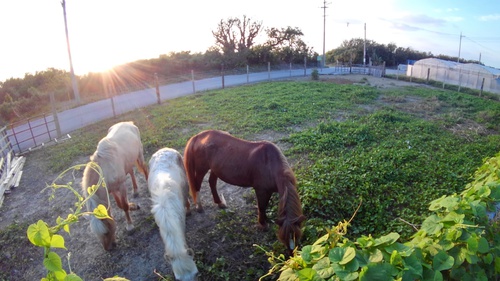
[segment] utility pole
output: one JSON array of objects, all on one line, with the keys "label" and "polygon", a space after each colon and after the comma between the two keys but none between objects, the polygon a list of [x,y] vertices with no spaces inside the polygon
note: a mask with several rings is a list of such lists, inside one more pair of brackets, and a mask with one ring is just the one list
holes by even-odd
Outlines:
[{"label": "utility pole", "polygon": [[366,23],[364,23],[364,44],[363,59],[363,65],[365,68],[366,64]]},{"label": "utility pole", "polygon": [[67,45],[70,67],[70,71],[72,83],[72,85],[75,97],[75,101],[79,104],[80,104],[80,96],[78,86],[74,72],[72,61],[68,32],[67,24],[66,11],[65,0],[62,0],[61,4],[63,8],[64,21],[65,25],[65,29]]},{"label": "utility pole", "polygon": [[457,61],[458,64],[460,59],[461,47],[462,37],[466,37],[462,35],[462,31],[460,34],[460,36],[459,51]]},{"label": "utility pole", "polygon": [[322,8],[324,12],[323,18],[324,17],[323,35],[323,54],[321,64],[323,69],[324,66],[325,68],[325,43],[326,25],[326,8],[329,8],[326,5],[326,0],[324,0],[324,3]]}]

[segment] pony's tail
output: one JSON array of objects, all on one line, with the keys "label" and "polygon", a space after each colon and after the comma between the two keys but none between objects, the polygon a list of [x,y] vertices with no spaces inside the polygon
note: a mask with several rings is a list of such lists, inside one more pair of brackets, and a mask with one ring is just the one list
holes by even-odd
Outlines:
[{"label": "pony's tail", "polygon": [[195,190],[195,162],[194,164],[195,159],[190,156],[191,152],[194,148],[194,140],[195,136],[190,139],[186,145],[184,152],[184,158],[183,156],[184,165],[189,186],[189,193],[191,197],[194,201],[197,201],[197,190]]},{"label": "pony's tail", "polygon": [[144,157],[142,143],[141,144],[139,156],[136,162],[136,166],[139,172],[143,174],[145,177],[146,181],[148,180],[149,170],[148,172],[148,167],[145,162]]}]

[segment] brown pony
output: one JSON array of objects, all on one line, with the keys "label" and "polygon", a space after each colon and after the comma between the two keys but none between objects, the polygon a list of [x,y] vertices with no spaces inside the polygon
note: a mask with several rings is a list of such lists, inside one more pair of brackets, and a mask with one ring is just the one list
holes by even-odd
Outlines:
[{"label": "brown pony", "polygon": [[240,139],[232,136],[228,133],[215,130],[208,130],[195,135],[187,142],[184,153],[184,163],[190,187],[190,192],[197,210],[202,211],[202,205],[198,200],[198,196],[204,176],[210,169],[209,182],[214,201],[221,209],[226,207],[224,200],[221,200],[217,192],[216,185],[218,178],[229,184],[245,187],[253,187],[256,194],[258,206],[258,221],[260,229],[267,229],[267,223],[266,211],[271,195],[275,192],[279,193],[278,217],[276,222],[279,226],[278,237],[291,254],[302,234],[301,229],[301,224],[305,219],[302,213],[301,203],[296,188],[296,179],[286,159],[277,146],[267,141],[259,141],[253,142]]},{"label": "brown pony", "polygon": [[[132,166],[136,165],[139,171],[145,175],[146,181],[148,177],[148,170],[144,160],[142,142],[141,144],[139,129],[131,122],[120,122],[109,128],[107,136],[100,140],[94,153],[90,158],[91,162],[87,164],[83,174],[82,183],[82,187],[83,193],[87,196],[87,188],[98,184],[100,177],[97,165],[101,168],[108,192],[103,187],[99,187],[95,193],[87,200],[87,208],[90,213],[100,204],[104,205],[108,209],[108,213],[112,218],[109,202],[109,198],[108,193],[113,195],[117,205],[125,212],[127,223],[127,230],[133,229],[132,221],[128,210],[136,210],[140,208],[136,204],[128,202],[127,193],[127,188],[125,184],[127,173],[131,176],[134,192],[134,196],[137,195],[137,185]],[[116,244],[115,240],[116,222],[112,219],[98,219],[94,216],[91,216],[90,225],[92,230],[99,238],[105,250],[110,250]]]}]

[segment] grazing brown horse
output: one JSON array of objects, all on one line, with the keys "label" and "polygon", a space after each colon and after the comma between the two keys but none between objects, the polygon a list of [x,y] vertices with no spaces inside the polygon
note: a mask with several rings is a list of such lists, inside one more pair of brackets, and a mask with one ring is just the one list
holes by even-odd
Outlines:
[{"label": "grazing brown horse", "polygon": [[258,218],[259,228],[267,229],[267,221],[266,210],[271,196],[275,191],[279,194],[278,217],[276,222],[279,226],[278,237],[291,254],[302,234],[301,225],[305,218],[302,213],[301,203],[297,192],[295,176],[286,159],[277,146],[267,141],[259,141],[251,142],[234,137],[225,132],[214,130],[208,130],[195,135],[187,142],[184,153],[184,163],[190,187],[190,192],[197,210],[202,212],[202,206],[198,200],[198,196],[204,176],[210,169],[209,182],[214,202],[221,208],[225,208],[225,202],[221,200],[217,192],[216,185],[218,178],[229,184],[244,187],[253,187],[256,194],[258,206]]},{"label": "grazing brown horse", "polygon": [[[125,184],[127,173],[131,176],[135,196],[137,193],[137,185],[133,170],[134,165],[137,166],[138,170],[145,175],[146,181],[148,177],[148,170],[144,160],[142,142],[141,144],[139,129],[131,122],[120,122],[109,128],[107,136],[100,140],[96,150],[90,158],[91,162],[88,163],[84,171],[82,181],[82,187],[83,193],[87,196],[87,188],[99,183],[100,177],[96,163],[100,167],[106,184],[107,190],[101,187],[91,196],[87,202],[87,208],[90,213],[100,204],[104,205],[108,210],[109,215],[111,216],[108,193],[113,195],[117,205],[125,212],[127,223],[127,230],[133,229],[132,221],[128,210],[137,210],[138,206],[133,203],[128,203],[127,192],[127,188]],[[116,235],[115,237],[116,225],[114,219],[99,219],[92,215],[90,222],[91,229],[99,238],[105,250],[110,250],[115,245]]]}]

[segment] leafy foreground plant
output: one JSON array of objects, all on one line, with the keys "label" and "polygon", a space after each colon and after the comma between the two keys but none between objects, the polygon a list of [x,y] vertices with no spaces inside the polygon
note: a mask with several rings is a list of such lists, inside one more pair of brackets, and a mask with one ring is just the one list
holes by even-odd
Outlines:
[{"label": "leafy foreground plant", "polygon": [[398,242],[400,235],[394,232],[376,239],[371,236],[363,236],[355,241],[351,241],[345,237],[349,223],[345,221],[328,230],[327,234],[317,240],[311,245],[305,246],[288,259],[270,252],[266,253],[272,266],[268,274],[259,279],[279,273],[279,280],[396,280],[497,280],[500,272],[500,223],[498,216],[500,205],[500,152],[494,157],[490,158],[476,171],[474,181],[468,184],[462,193],[445,196],[431,202],[429,209],[433,214],[426,218],[410,241],[403,243]]},{"label": "leafy foreground plant", "polygon": [[[68,253],[68,258],[69,274],[63,269],[61,257],[51,249],[58,248],[66,249],[63,236],[57,234],[62,229],[70,235],[70,225],[78,222],[80,217],[86,215],[93,215],[100,219],[110,218],[106,208],[101,204],[91,212],[82,211],[87,201],[100,187],[106,188],[101,169],[98,164],[94,162],[90,162],[93,169],[100,174],[100,179],[96,185],[89,187],[87,191],[89,195],[86,200],[78,191],[74,189],[71,182],[61,185],[55,183],[71,171],[75,171],[85,167],[88,164],[82,164],[73,166],[62,172],[53,182],[48,188],[52,188],[51,200],[55,197],[55,191],[61,188],[65,188],[71,191],[75,196],[77,200],[75,204],[75,210],[64,219],[59,216],[56,220],[56,225],[50,226],[41,219],[36,223],[29,226],[27,232],[28,239],[34,245],[44,249],[44,254],[43,263],[47,271],[47,276],[41,279],[43,281],[61,280],[68,281],[76,281],[83,280],[79,276],[72,272],[69,260],[70,258],[70,253]],[[122,281],[127,279],[116,277],[103,279],[107,281]]]}]

